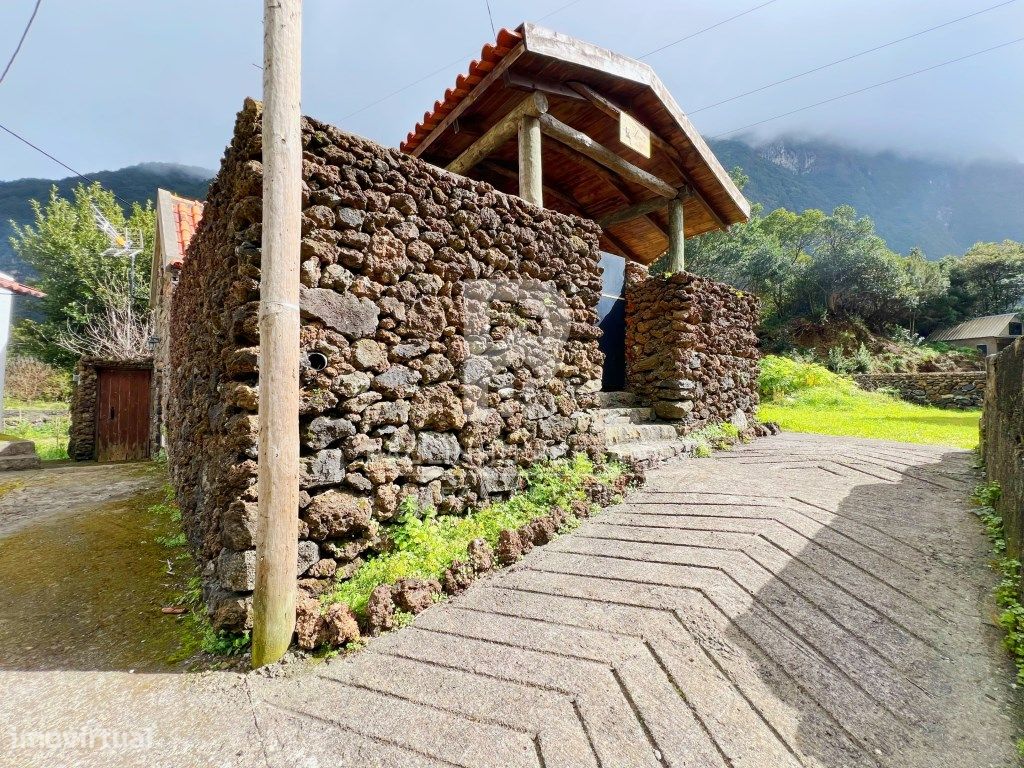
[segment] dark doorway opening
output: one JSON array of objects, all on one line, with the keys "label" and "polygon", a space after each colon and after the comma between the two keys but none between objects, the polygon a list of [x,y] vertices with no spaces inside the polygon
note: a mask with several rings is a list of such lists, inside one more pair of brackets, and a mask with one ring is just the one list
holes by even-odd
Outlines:
[{"label": "dark doorway opening", "polygon": [[602,391],[624,391],[626,366],[625,351],[625,316],[624,281],[625,259],[604,252],[599,263],[603,270],[602,279],[602,292],[597,309],[599,326],[603,332],[599,344],[604,356],[602,383]]}]

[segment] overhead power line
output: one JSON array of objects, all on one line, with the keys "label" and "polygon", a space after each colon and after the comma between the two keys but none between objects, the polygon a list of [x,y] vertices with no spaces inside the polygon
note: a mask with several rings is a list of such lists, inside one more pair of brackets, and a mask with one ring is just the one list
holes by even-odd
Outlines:
[{"label": "overhead power line", "polygon": [[1017,0],[1008,0],[1000,3],[917,32],[859,52],[759,87],[687,112],[691,115],[732,102],[750,95],[764,91],[774,87],[852,60],[960,22],[1017,2]]},{"label": "overhead power line", "polygon": [[491,29],[492,35],[496,37],[497,33],[495,27],[492,13],[489,0],[485,0],[485,4]]},{"label": "overhead power line", "polygon": [[[67,164],[21,135],[0,123],[0,129],[56,163],[78,177],[89,183],[99,183],[97,180],[81,173]],[[130,210],[133,205],[115,193],[111,189],[111,192],[116,199]]]},{"label": "overhead power line", "polygon": [[747,15],[778,1],[776,0],[769,0],[733,16],[696,31],[676,40],[661,46],[640,56],[639,59],[644,59],[654,54],[662,51],[721,26]]},{"label": "overhead power line", "polygon": [[33,10],[29,19],[13,52],[0,77],[0,85],[4,81],[14,62],[20,51],[30,29],[35,19],[41,4],[42,0],[36,0]]},{"label": "overhead power line", "polygon": [[808,105],[801,107],[748,124],[744,126],[720,133],[709,138],[716,139],[807,110],[893,83],[946,66],[959,62],[1012,45],[1024,42],[1024,37],[1016,39],[959,57],[947,60],[931,66],[908,73]]},{"label": "overhead power line", "polygon": [[[466,56],[462,56],[448,63],[443,65],[419,78],[377,99],[354,111],[342,116],[341,120],[346,120],[368,110],[449,69],[475,57],[476,53],[472,52]],[[571,0],[537,19],[539,22],[564,11],[582,1],[581,0]]]}]

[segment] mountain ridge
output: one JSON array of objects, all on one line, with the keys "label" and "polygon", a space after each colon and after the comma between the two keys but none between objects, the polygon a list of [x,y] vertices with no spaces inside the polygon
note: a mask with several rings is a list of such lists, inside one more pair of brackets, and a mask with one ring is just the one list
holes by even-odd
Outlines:
[{"label": "mountain ridge", "polygon": [[[186,197],[203,199],[214,173],[206,169],[172,163],[148,162],[116,170],[95,172],[88,175],[89,181],[98,181],[128,203],[154,200],[158,186]],[[27,277],[25,266],[19,261],[10,244],[12,234],[11,219],[23,226],[34,222],[30,201],[34,199],[44,202],[48,199],[51,186],[56,186],[61,195],[69,196],[77,183],[88,183],[78,175],[59,179],[26,178],[0,182],[0,271],[12,273],[21,278]]]},{"label": "mountain ridge", "polygon": [[[715,140],[708,142],[726,168],[741,167],[750,180],[744,190],[748,198],[768,211],[781,206],[797,211],[815,207],[829,212],[838,205],[849,204],[875,221],[877,231],[894,250],[905,253],[915,246],[921,247],[929,258],[936,259],[951,253],[962,253],[977,241],[1024,240],[1024,163],[992,160],[962,161],[862,150],[826,140],[784,137],[756,143],[741,139]],[[203,199],[214,171],[172,163],[150,162],[110,171],[101,171],[88,175],[131,203],[154,199],[158,186],[188,197]],[[46,200],[53,184],[66,195],[83,179],[74,176],[56,180],[31,178],[0,182],[0,270],[27,276],[9,244],[11,218],[23,225],[32,222],[30,199]]]},{"label": "mountain ridge", "polygon": [[905,253],[915,246],[921,247],[929,258],[936,259],[951,253],[961,254],[977,241],[1024,240],[1024,163],[992,160],[961,161],[900,154],[893,151],[870,152],[819,139],[782,138],[754,144],[741,140],[721,140],[709,142],[725,167],[740,166],[750,179],[743,193],[769,211],[781,206],[797,211],[815,207],[829,212],[838,205],[849,204],[875,221],[877,231],[893,250]]}]

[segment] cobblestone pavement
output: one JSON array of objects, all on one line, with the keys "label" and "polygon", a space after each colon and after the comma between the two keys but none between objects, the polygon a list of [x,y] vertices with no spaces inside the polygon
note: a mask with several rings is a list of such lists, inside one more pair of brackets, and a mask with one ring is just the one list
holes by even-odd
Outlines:
[{"label": "cobblestone pavement", "polygon": [[974,481],[970,453],[935,447],[805,435],[783,435],[702,460],[676,460],[649,474],[648,485],[617,506],[446,603],[427,609],[410,627],[371,641],[364,652],[278,677],[226,675],[133,675],[52,679],[21,675],[12,690],[26,704],[0,715],[43,722],[55,705],[66,727],[86,718],[108,727],[153,726],[152,751],[45,765],[402,766],[545,766],[667,766],[756,768],[821,767],[978,768],[1013,765],[1018,722],[1011,663],[1002,649],[989,594],[993,581],[981,528],[964,501]]}]

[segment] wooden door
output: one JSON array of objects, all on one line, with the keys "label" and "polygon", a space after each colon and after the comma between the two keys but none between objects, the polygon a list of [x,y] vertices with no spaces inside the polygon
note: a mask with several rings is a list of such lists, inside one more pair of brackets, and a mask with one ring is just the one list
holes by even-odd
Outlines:
[{"label": "wooden door", "polygon": [[121,461],[145,459],[149,457],[149,442],[151,382],[151,371],[144,369],[128,369],[102,368],[97,371],[96,439],[96,461]]}]

